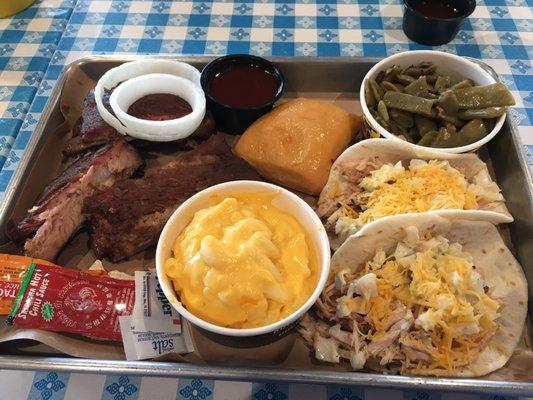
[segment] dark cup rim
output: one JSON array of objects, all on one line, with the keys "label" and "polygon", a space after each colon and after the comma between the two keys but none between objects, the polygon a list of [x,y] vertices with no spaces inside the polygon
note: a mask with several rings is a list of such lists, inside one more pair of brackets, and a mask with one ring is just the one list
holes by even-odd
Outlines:
[{"label": "dark cup rim", "polygon": [[403,0],[403,5],[416,15],[429,21],[457,21],[462,20],[468,17],[473,13],[476,8],[477,4],[476,5],[476,0],[465,0],[467,7],[466,12],[456,17],[446,18],[430,17],[414,9],[409,3],[412,0]]},{"label": "dark cup rim", "polygon": [[[284,77],[280,70],[270,61],[264,58],[252,55],[244,54],[231,54],[217,58],[208,63],[202,70],[200,80],[202,88],[206,97],[211,101],[222,107],[239,111],[248,111],[259,110],[272,105],[281,98],[284,88]],[[246,65],[248,60],[250,65],[259,65],[264,68],[275,77],[278,83],[277,91],[273,98],[269,101],[256,106],[248,107],[239,107],[224,103],[220,101],[209,93],[207,86],[211,74],[219,68],[223,69],[227,66],[225,65],[236,61]]]}]

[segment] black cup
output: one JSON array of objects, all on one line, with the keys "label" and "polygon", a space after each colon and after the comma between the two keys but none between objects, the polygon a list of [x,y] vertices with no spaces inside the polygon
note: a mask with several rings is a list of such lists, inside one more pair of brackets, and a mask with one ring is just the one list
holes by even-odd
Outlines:
[{"label": "black cup", "polygon": [[[404,0],[403,30],[408,38],[418,43],[426,45],[441,45],[450,42],[457,34],[463,20],[473,12],[476,6],[476,0]],[[448,5],[451,9],[455,8],[457,11],[454,16],[443,15],[443,18],[435,16],[435,13],[424,13],[424,8],[420,6],[423,3],[430,3],[433,1],[442,5]]]},{"label": "black cup", "polygon": [[[284,82],[283,75],[275,65],[265,59],[251,55],[235,54],[218,58],[206,65],[202,71],[201,78],[201,85],[206,97],[206,104],[207,108],[212,114],[215,120],[217,129],[224,132],[232,134],[241,134],[254,122],[260,117],[272,109],[275,102],[281,97],[284,87]],[[258,106],[243,108],[233,106],[220,102],[209,93],[208,86],[211,79],[218,73],[232,67],[232,65],[250,65],[259,67],[270,73],[276,78],[278,84],[278,88],[276,93],[272,100]]]}]

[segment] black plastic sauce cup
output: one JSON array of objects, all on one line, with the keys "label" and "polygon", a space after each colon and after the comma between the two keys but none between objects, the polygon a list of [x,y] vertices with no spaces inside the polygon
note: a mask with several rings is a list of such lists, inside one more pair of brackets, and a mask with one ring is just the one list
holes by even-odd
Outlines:
[{"label": "black plastic sauce cup", "polygon": [[[201,85],[206,97],[206,107],[212,114],[215,120],[217,129],[220,131],[231,134],[241,134],[254,122],[263,115],[272,109],[274,104],[282,95],[284,87],[284,80],[281,71],[271,62],[263,58],[250,55],[238,54],[219,57],[206,65],[202,71],[201,78]],[[209,93],[209,84],[215,75],[231,67],[233,65],[250,65],[259,67],[275,77],[277,84],[277,90],[271,101],[257,106],[243,108],[225,104],[217,99]]]},{"label": "black plastic sauce cup", "polygon": [[445,2],[457,10],[457,14],[453,17],[445,16],[441,18],[433,15],[424,14],[423,8],[419,6],[422,0],[404,0],[403,30],[408,38],[418,43],[426,45],[441,45],[450,42],[457,34],[464,19],[468,17],[474,10],[476,6],[476,0],[439,0],[441,4]]}]

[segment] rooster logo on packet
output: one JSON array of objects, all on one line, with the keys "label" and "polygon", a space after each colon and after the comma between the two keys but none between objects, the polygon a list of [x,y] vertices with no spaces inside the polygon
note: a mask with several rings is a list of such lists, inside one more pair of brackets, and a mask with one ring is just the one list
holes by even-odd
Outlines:
[{"label": "rooster logo on packet", "polygon": [[98,295],[92,288],[88,287],[82,287],[79,291],[75,292],[69,292],[64,301],[64,304],[74,311],[86,312],[90,313],[101,308],[103,303],[98,299]]}]

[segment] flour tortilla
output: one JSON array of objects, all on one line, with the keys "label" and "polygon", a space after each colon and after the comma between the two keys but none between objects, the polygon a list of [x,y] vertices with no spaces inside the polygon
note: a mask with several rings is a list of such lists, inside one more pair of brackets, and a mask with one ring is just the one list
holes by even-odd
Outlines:
[{"label": "flour tortilla", "polygon": [[489,288],[489,295],[499,301],[501,307],[499,311],[501,315],[497,320],[500,327],[488,345],[470,365],[452,373],[440,370],[406,371],[411,374],[465,377],[475,377],[485,375],[504,366],[511,356],[520,339],[527,313],[527,283],[522,268],[504,243],[495,226],[487,221],[470,221],[462,219],[462,212],[451,214],[446,218],[434,212],[401,215],[384,218],[366,225],[357,233],[349,237],[335,253],[331,261],[331,274],[347,267],[354,271],[364,268],[365,262],[372,259],[379,247],[387,253],[393,251],[399,241],[405,240],[405,228],[409,226],[417,227],[421,236],[425,233],[444,236],[451,242],[460,243],[465,251],[473,256],[477,272],[481,275],[485,283]]},{"label": "flour tortilla", "polygon": [[[332,166],[328,180],[321,193],[318,204],[325,202],[333,198],[342,181],[341,175],[342,165],[347,162],[354,162],[358,160],[374,158],[376,164],[380,166],[386,163],[395,164],[400,161],[407,165],[411,159],[432,160],[446,160],[454,168],[462,172],[470,183],[476,175],[480,174],[487,183],[493,182],[487,169],[487,165],[474,154],[455,154],[439,152],[432,149],[412,145],[407,142],[394,139],[368,139],[360,142],[346,149],[337,159]],[[465,210],[462,218],[470,220],[482,220],[489,221],[495,224],[512,222],[513,218],[502,201],[488,203],[478,210]],[[337,249],[349,235],[356,232],[352,231],[342,235],[330,235],[331,248]],[[449,210],[437,210],[432,212],[444,215],[449,214]]]}]

